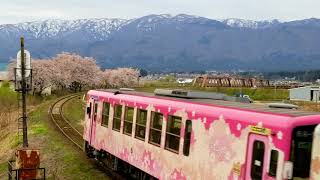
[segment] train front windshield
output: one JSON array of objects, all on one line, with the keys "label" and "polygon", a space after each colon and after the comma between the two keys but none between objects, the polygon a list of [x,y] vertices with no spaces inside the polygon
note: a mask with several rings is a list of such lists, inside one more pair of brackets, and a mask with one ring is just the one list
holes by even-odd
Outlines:
[{"label": "train front windshield", "polygon": [[293,163],[293,180],[305,180],[309,179],[310,174],[311,156],[312,149],[313,135],[316,126],[315,125],[312,125],[308,126],[304,126],[295,128],[292,135],[291,156],[291,160]]}]

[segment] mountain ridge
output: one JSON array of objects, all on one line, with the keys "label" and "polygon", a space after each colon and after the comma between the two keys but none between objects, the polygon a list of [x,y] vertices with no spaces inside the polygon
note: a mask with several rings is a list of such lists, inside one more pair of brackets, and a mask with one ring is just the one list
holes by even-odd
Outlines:
[{"label": "mountain ridge", "polygon": [[[301,22],[312,20],[320,20],[316,18],[312,18],[299,20],[287,21],[281,21],[277,19],[267,20],[250,20],[237,18],[217,19],[212,19],[199,16],[183,14],[179,14],[175,16],[168,14],[159,14],[161,15],[154,14],[153,14],[139,18],[128,19],[116,18],[88,18],[71,20],[55,19],[49,19],[38,21],[34,21],[24,22],[13,24],[0,24],[0,30],[9,30],[14,28],[18,30],[22,30],[35,33],[34,37],[37,38],[41,37],[39,33],[45,31],[44,27],[45,28],[56,26],[51,32],[52,34],[45,37],[51,37],[56,35],[60,32],[67,31],[68,29],[78,30],[81,26],[85,26],[96,25],[95,29],[101,32],[106,31],[104,32],[110,33],[114,30],[120,30],[116,29],[131,22],[139,19],[151,17],[161,18],[166,19],[181,20],[181,21],[193,19],[210,20],[217,21],[222,23],[231,27],[240,28],[251,28],[253,29],[270,27],[284,23]],[[104,27],[108,27],[111,26],[109,30]],[[154,21],[152,19],[150,22]],[[49,31],[53,29],[48,29]]]},{"label": "mountain ridge", "polygon": [[84,56],[93,56],[101,66],[106,67],[130,66],[148,69],[152,71],[203,70],[257,70],[261,71],[280,70],[312,69],[319,65],[320,54],[318,50],[320,39],[317,35],[320,31],[320,19],[313,18],[294,21],[265,20],[261,21],[246,20],[233,18],[221,20],[210,19],[204,17],[181,14],[174,16],[168,14],[152,15],[131,19],[101,18],[70,20],[59,20],[59,19],[0,25],[0,60],[7,63],[10,58],[14,58],[18,49],[17,44],[20,35],[25,35],[26,43],[34,58],[47,58],[63,51],[74,52]]}]

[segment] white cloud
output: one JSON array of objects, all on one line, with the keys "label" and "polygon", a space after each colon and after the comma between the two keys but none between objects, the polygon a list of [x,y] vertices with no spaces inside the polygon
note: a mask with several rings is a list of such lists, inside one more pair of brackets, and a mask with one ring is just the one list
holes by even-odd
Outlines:
[{"label": "white cloud", "polygon": [[288,20],[301,19],[313,17],[320,17],[320,11],[317,10],[320,5],[320,0],[116,0],[92,0],[88,1],[80,0],[57,0],[53,1],[45,0],[9,0],[11,1],[1,2],[0,11],[0,24],[7,23],[12,23],[35,20],[53,18],[67,19],[86,18],[101,18],[106,17],[111,18],[115,17],[124,18],[129,18],[138,17],[150,14],[163,14],[161,13],[177,14],[181,13],[197,15],[212,18],[229,18],[233,17],[238,18],[259,20],[264,19],[275,19]]}]

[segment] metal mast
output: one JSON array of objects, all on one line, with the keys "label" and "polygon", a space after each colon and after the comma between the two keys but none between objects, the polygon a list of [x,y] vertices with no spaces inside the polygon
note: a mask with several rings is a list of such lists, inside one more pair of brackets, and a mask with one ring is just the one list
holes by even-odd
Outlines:
[{"label": "metal mast", "polygon": [[21,50],[17,53],[17,64],[15,69],[15,91],[16,91],[22,94],[19,97],[19,111],[21,106],[21,110],[23,111],[18,113],[22,116],[18,119],[18,136],[19,140],[21,130],[22,130],[23,140],[23,147],[16,150],[15,156],[16,160],[12,160],[8,161],[8,180],[17,179],[45,179],[45,168],[39,168],[40,164],[40,151],[36,149],[31,149],[28,147],[27,126],[27,107],[26,100],[27,92],[32,89],[32,78],[31,57],[30,52],[24,49],[24,39],[22,36],[20,39]]},{"label": "metal mast", "polygon": [[24,45],[24,38],[22,37],[20,38],[21,46],[21,82],[22,100],[22,110],[23,128],[23,147],[28,147],[27,126],[27,122],[26,97],[27,89],[26,82],[26,78],[25,76],[26,72],[26,68],[25,64],[26,64],[25,60]]}]

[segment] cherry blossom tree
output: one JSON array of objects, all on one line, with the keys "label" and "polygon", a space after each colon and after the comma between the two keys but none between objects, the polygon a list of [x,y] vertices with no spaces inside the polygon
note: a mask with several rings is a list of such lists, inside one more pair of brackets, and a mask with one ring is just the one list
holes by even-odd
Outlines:
[{"label": "cherry blossom tree", "polygon": [[[110,87],[114,88],[125,87],[130,87],[135,86],[137,82],[140,74],[138,69],[128,68],[109,69],[102,71],[93,58],[87,57],[83,57],[77,54],[69,53],[64,52],[50,59],[44,59],[32,60],[33,78],[33,93],[41,94],[43,90],[49,87],[53,87],[51,89],[62,90],[70,89],[74,91],[81,91],[85,87],[93,88],[102,87]],[[14,73],[15,61],[12,61],[9,66],[9,76],[14,78]]]},{"label": "cherry blossom tree", "polygon": [[34,60],[32,61],[33,77],[33,84],[32,88],[33,90],[33,94],[36,93],[41,94],[43,91],[45,89],[53,86],[53,81],[55,77],[55,63],[51,60]]},{"label": "cherry blossom tree", "polygon": [[101,72],[100,68],[96,63],[95,59],[88,57],[82,57],[78,55],[69,53],[62,53],[53,58],[52,61],[54,62],[56,70],[56,76],[54,82],[61,87],[70,88],[75,91],[81,91],[84,86],[88,86],[93,87],[99,85],[101,81]]},{"label": "cherry blossom tree", "polygon": [[131,68],[119,68],[115,69],[108,69],[104,71],[103,76],[103,80],[105,87],[119,88],[122,87],[131,87],[137,84],[137,83],[139,76],[139,70]]},{"label": "cherry blossom tree", "polygon": [[[51,60],[45,59],[47,60],[41,59],[43,60],[32,60],[32,93],[34,94],[36,93],[41,94],[42,91],[47,88],[51,86],[52,86],[54,77],[55,77],[55,69],[54,62]],[[14,69],[16,66],[16,62],[15,60],[11,60],[10,64],[8,66],[8,78],[14,80],[15,76],[14,73]]]},{"label": "cherry blossom tree", "polygon": [[7,67],[7,73],[8,71],[7,78],[10,80],[14,80],[15,76],[14,78],[14,69],[16,66],[16,60],[15,59],[11,59],[10,62]]}]

